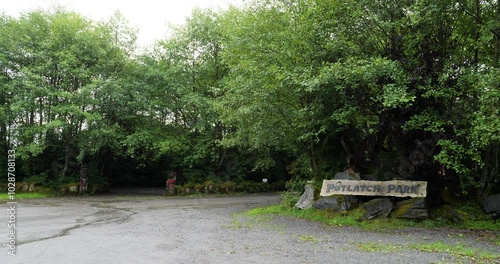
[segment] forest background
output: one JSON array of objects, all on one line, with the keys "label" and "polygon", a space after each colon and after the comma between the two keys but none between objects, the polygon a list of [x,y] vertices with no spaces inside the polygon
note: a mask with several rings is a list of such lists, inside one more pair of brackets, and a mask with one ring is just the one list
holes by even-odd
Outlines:
[{"label": "forest background", "polygon": [[[146,51],[139,51],[135,41],[137,33],[118,12],[106,21],[93,21],[79,14],[60,8],[27,12],[18,18],[0,14],[0,136],[0,164],[8,164],[8,150],[16,150],[16,179],[56,189],[63,185],[80,181],[83,166],[88,168],[89,183],[106,185],[163,186],[169,171],[177,171],[179,184],[260,182],[263,177],[275,184],[300,189],[304,181],[330,179],[337,172],[352,168],[364,178],[383,180],[399,179],[428,181],[430,201],[439,202],[446,196],[479,199],[500,190],[498,173],[500,132],[499,110],[500,80],[500,3],[496,0],[412,0],[408,1],[370,0],[256,0],[245,5],[218,11],[197,10],[169,37],[159,41]],[[7,182],[7,174],[0,181]]]}]

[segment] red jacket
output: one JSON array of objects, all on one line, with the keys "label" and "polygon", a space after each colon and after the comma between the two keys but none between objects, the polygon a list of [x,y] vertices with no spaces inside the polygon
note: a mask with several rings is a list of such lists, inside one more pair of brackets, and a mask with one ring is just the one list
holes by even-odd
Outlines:
[{"label": "red jacket", "polygon": [[166,183],[170,185],[174,185],[176,181],[176,179],[169,179],[169,181],[168,179]]}]

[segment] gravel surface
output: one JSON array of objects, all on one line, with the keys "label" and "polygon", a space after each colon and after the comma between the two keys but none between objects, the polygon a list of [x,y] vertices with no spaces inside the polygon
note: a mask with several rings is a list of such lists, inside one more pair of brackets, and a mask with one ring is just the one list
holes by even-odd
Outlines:
[{"label": "gravel surface", "polygon": [[[42,199],[18,201],[17,214],[17,257],[8,256],[7,240],[0,240],[0,263],[69,263],[73,264],[108,263],[311,263],[468,263],[471,259],[461,259],[444,253],[430,253],[404,248],[394,249],[389,245],[399,245],[442,242],[449,245],[460,244],[500,254],[499,248],[477,233],[455,230],[404,229],[387,232],[370,232],[348,227],[330,227],[320,224],[286,217],[268,216],[251,217],[240,213],[252,208],[277,203],[280,196],[273,194],[245,195],[234,196],[167,198],[157,195],[154,191],[136,195],[127,195],[120,193],[103,196]],[[8,238],[8,214],[5,209],[1,216],[4,228],[0,228],[0,236]],[[370,252],[361,249],[360,245],[387,245],[387,250]]]}]

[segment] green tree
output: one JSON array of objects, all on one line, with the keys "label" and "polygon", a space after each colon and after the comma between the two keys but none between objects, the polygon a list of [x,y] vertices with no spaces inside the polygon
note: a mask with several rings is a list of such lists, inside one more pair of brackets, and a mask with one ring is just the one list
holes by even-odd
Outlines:
[{"label": "green tree", "polygon": [[99,93],[100,83],[114,76],[125,55],[113,40],[115,36],[110,34],[112,30],[103,25],[98,25],[77,14],[56,8],[53,12],[35,11],[24,14],[17,20],[12,20],[2,38],[9,39],[13,42],[13,49],[4,49],[7,63],[16,67],[9,70],[11,79],[7,95],[11,95],[9,107],[11,115],[8,121],[11,144],[16,147],[18,153],[25,163],[24,172],[29,175],[51,171],[63,180],[71,171],[77,168],[80,149],[84,151],[83,147],[93,145],[87,141],[87,134],[95,134],[94,128],[104,117],[97,111],[102,103],[96,97]]}]

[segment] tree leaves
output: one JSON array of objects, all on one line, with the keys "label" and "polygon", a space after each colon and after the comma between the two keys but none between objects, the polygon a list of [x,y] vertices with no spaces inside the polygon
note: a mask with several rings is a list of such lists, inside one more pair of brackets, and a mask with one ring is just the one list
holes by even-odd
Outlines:
[{"label": "tree leaves", "polygon": [[[321,179],[354,163],[362,173],[378,173],[379,177],[402,171],[401,164],[409,164],[404,177],[421,177],[441,184],[437,168],[452,171],[446,175],[465,183],[480,180],[482,193],[492,189],[498,166],[499,121],[498,114],[500,46],[497,3],[493,1],[408,1],[256,0],[241,8],[232,7],[225,11],[197,10],[167,38],[159,42],[148,51],[140,53],[135,49],[135,30],[128,26],[125,18],[117,13],[107,21],[96,23],[74,13],[59,9],[50,12],[38,11],[27,13],[18,19],[2,16],[0,22],[0,121],[5,124],[0,130],[3,142],[15,144],[26,161],[34,158],[83,161],[86,156],[92,156],[103,172],[113,159],[130,161],[141,174],[149,166],[159,171],[186,168],[188,180],[201,180],[200,175],[224,175],[241,179],[241,172],[254,173],[257,168],[267,169],[286,162],[290,172],[300,177]],[[410,162],[423,141],[438,145],[419,162]],[[370,160],[396,159],[375,164]],[[223,170],[238,171],[235,175]]]}]

